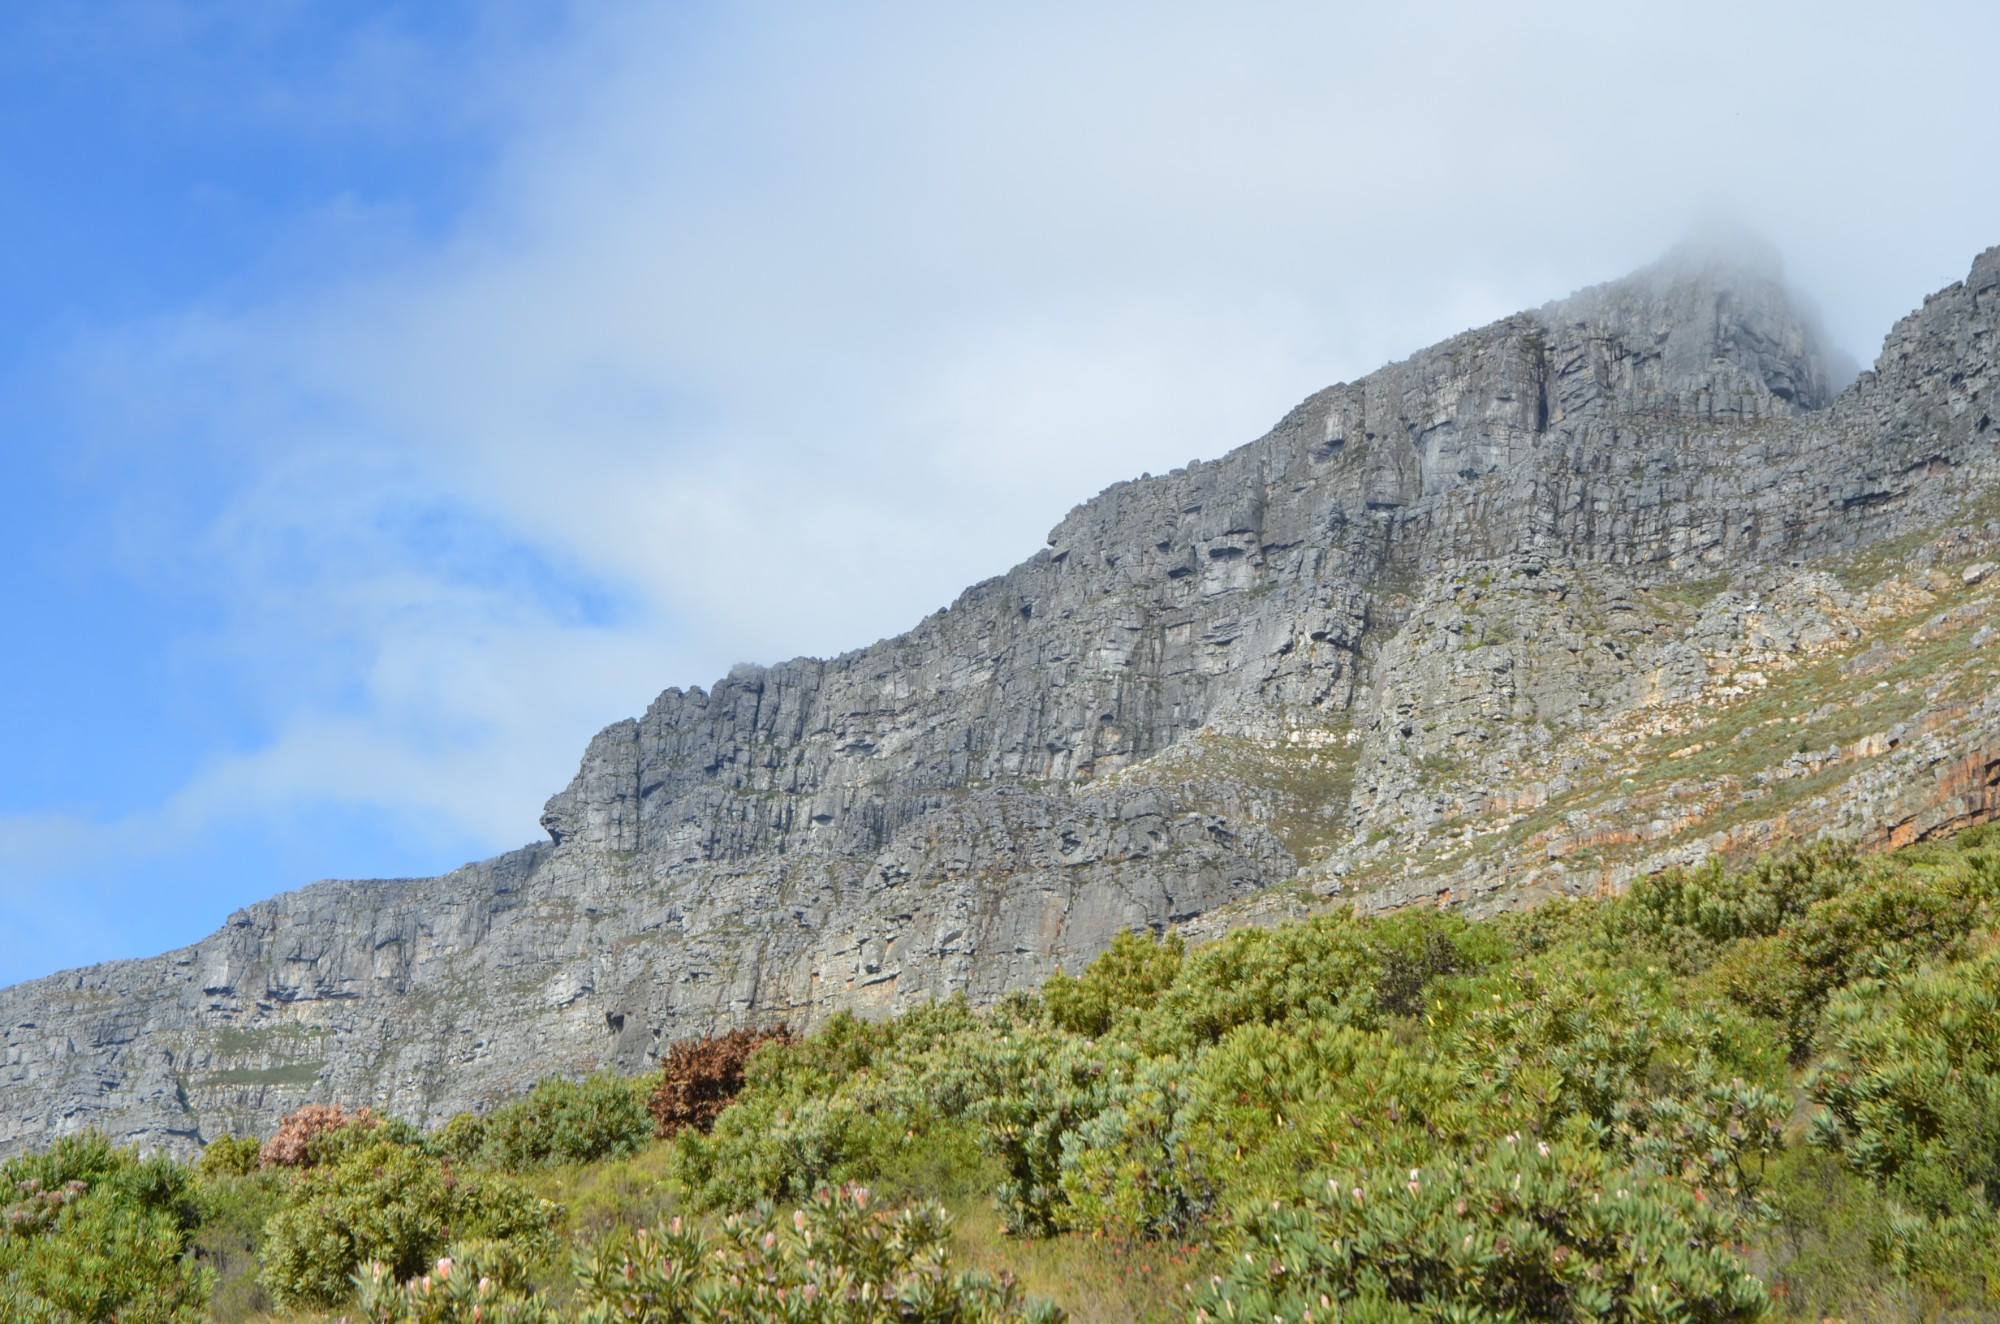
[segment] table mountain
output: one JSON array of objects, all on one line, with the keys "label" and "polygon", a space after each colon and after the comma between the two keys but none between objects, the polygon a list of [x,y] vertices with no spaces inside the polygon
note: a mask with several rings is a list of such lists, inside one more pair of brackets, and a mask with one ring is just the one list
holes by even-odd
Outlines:
[{"label": "table mountain", "polygon": [[709,689],[673,689],[591,740],[575,779],[546,805],[546,841],[431,879],[319,883],[240,910],[204,941],[157,958],[109,963],[0,990],[0,1150],[91,1126],[150,1148],[185,1151],[220,1133],[258,1131],[308,1099],[372,1105],[427,1125],[511,1095],[542,1075],[643,1066],[671,1040],[748,1022],[806,1024],[843,1008],[874,1015],[951,993],[982,1003],[1085,961],[1124,928],[1178,926],[1198,935],[1338,904],[1500,907],[1620,886],[1639,872],[1831,834],[1870,848],[1932,836],[1999,814],[2000,429],[1994,422],[2000,248],[1895,326],[1873,368],[1846,387],[1767,256],[1692,245],[1631,276],[1469,332],[1300,403],[1264,436],[1209,463],[1115,485],[1064,518],[1041,551],[895,638],[842,656],[736,669]]}]

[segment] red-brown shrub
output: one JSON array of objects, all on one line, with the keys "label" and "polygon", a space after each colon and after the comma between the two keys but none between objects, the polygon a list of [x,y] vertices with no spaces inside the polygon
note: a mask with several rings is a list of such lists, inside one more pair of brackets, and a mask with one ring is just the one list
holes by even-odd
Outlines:
[{"label": "red-brown shrub", "polygon": [[318,1136],[352,1126],[373,1127],[380,1121],[371,1109],[364,1107],[351,1114],[336,1104],[308,1104],[282,1118],[276,1134],[261,1147],[258,1161],[259,1167],[308,1167],[314,1162],[312,1142]]},{"label": "red-brown shrub", "polygon": [[754,1051],[769,1042],[790,1043],[789,1028],[781,1025],[773,1029],[756,1030],[738,1029],[723,1035],[671,1043],[662,1062],[662,1076],[647,1105],[656,1122],[658,1137],[665,1138],[689,1126],[705,1132],[742,1087],[745,1062]]}]

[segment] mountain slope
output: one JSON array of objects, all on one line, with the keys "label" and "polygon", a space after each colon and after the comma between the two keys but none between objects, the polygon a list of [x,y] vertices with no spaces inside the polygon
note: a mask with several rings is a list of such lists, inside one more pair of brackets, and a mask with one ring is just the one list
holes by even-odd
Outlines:
[{"label": "mountain slope", "polygon": [[641,718],[607,727],[542,818],[550,840],[433,880],[318,884],[240,911],[212,938],[163,957],[92,967],[0,991],[0,1148],[87,1126],[175,1149],[322,1097],[434,1121],[556,1071],[641,1063],[664,1042],[738,1021],[808,1020],[840,1007],[881,1012],[957,991],[981,1002],[1085,959],[1133,925],[1210,931],[1339,901],[1497,905],[1619,884],[1641,869],[1828,831],[1893,844],[2000,811],[2000,717],[1985,651],[1998,583],[1977,568],[2000,555],[2000,431],[1992,420],[2000,248],[1894,328],[1874,369],[1835,398],[1826,356],[1769,263],[1690,247],[1635,275],[1466,334],[1302,403],[1265,436],[1210,463],[1114,486],[1064,519],[1043,551],[894,639],[836,658],[739,669],[709,690],[666,690]]}]

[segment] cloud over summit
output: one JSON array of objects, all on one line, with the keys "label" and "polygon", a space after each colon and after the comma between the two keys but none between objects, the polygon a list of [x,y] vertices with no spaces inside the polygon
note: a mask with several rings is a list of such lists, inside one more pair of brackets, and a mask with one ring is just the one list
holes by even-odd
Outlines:
[{"label": "cloud over summit", "polygon": [[[180,785],[145,801],[42,799],[17,782],[3,811],[135,843],[82,857],[1,856],[0,922],[28,931],[26,893],[86,885],[108,898],[144,888],[167,851],[184,898],[171,917],[105,923],[60,960],[166,947],[207,930],[232,904],[308,880],[267,871],[324,847],[322,871],[418,872],[525,840],[590,733],[670,685],[706,684],[734,662],[836,651],[891,633],[1034,550],[1064,510],[1108,483],[1249,441],[1299,397],[1459,330],[1652,261],[1703,211],[1723,206],[1772,238],[1846,350],[1867,359],[1890,321],[1998,236],[2000,185],[1952,146],[1984,113],[1981,78],[1948,76],[1996,20],[1975,7],[1917,7],[1889,29],[1866,11],[1694,6],[1667,20],[1570,6],[1348,14],[1307,6],[1090,6],[762,8],[575,5],[451,33],[401,27],[395,10],[281,107],[300,124],[368,105],[381,133],[434,131],[439,116],[465,116],[448,205],[385,187],[286,194],[272,240],[211,294],[88,325],[71,364],[71,446],[89,439],[94,468],[75,485],[110,565],[185,620],[147,635],[195,708],[225,699],[238,724],[175,749]],[[233,858],[220,839],[300,823],[295,853]],[[0,979],[39,972],[37,954],[0,965]],[[1909,132],[1912,108],[1944,132]]]}]

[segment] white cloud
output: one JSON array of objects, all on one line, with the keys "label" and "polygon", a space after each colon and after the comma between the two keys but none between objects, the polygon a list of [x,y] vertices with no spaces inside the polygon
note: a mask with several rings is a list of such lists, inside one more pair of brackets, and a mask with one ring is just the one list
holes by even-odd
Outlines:
[{"label": "white cloud", "polygon": [[[195,819],[317,799],[422,808],[500,847],[526,839],[593,728],[639,709],[661,685],[704,683],[729,664],[869,643],[1032,551],[1062,512],[1106,483],[1245,442],[1305,393],[1453,332],[1646,261],[1718,198],[1775,235],[1821,288],[1835,332],[1865,356],[1887,321],[1990,241],[2000,187],[1941,145],[1894,139],[1868,114],[1923,97],[1941,122],[1980,123],[1983,82],[1916,68],[1919,48],[1944,65],[1979,45],[1938,29],[1992,20],[1925,10],[1895,33],[1845,27],[1836,15],[1695,5],[1677,20],[1610,20],[1600,7],[1260,8],[886,5],[687,13],[646,7],[582,8],[569,43],[528,64],[492,66],[519,89],[508,142],[476,204],[439,243],[354,248],[374,258],[279,300],[126,329],[95,363],[122,455],[148,483],[206,483],[200,540],[163,572],[208,580],[226,623],[205,645],[231,654],[271,715],[268,741],[215,762],[159,814]],[[170,520],[134,529],[132,556],[154,559],[185,532]],[[424,62],[390,42],[355,76],[380,81]],[[341,203],[299,231],[326,237],[346,224]],[[1920,219],[1896,202],[1923,184],[1935,205]]]}]

